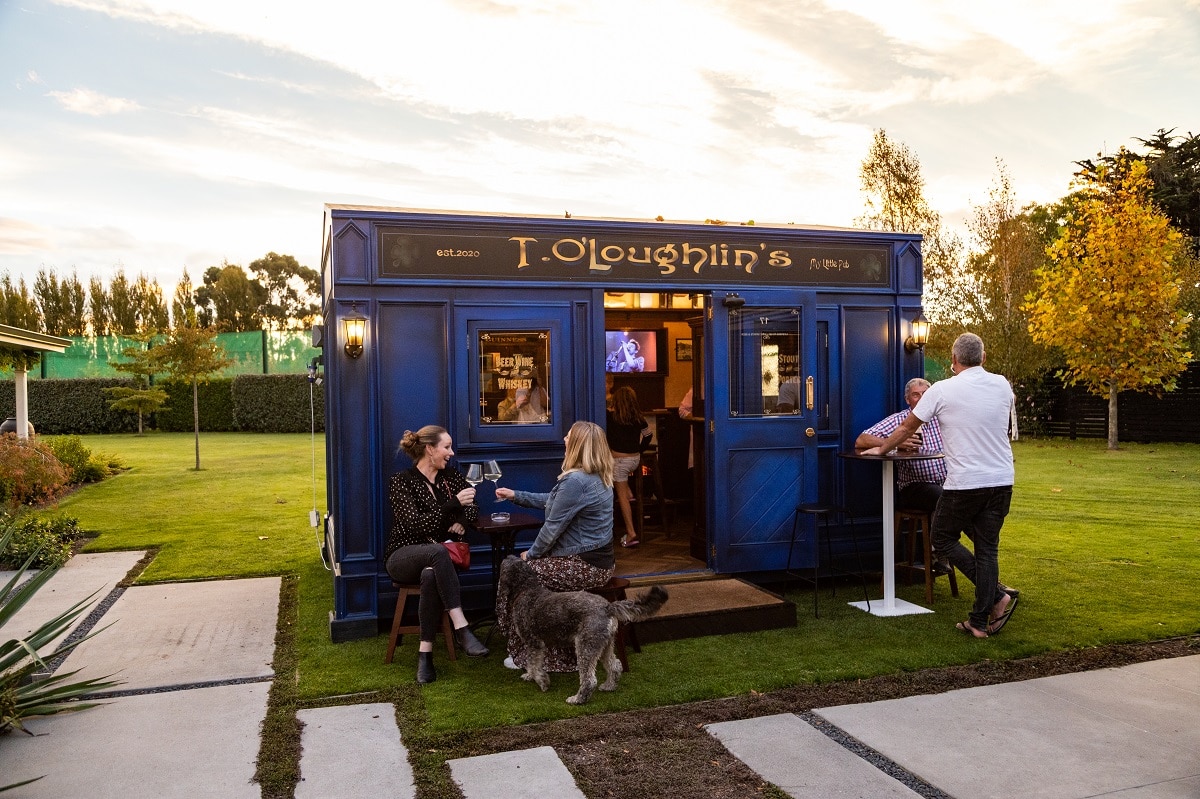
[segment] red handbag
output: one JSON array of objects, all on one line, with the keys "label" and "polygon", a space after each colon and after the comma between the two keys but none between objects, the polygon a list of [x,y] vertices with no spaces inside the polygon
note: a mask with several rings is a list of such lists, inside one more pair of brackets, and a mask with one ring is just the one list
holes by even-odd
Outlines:
[{"label": "red handbag", "polygon": [[470,568],[470,547],[466,542],[460,541],[446,541],[442,544],[448,551],[451,559],[457,569],[462,570],[466,570]]}]

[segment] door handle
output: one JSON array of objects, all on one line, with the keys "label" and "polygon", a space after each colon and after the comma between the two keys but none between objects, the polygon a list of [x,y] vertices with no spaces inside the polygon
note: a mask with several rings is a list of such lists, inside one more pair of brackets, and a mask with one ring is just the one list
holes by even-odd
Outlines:
[{"label": "door handle", "polygon": [[806,429],[805,433],[808,438],[813,438],[816,434],[815,428],[810,427]]},{"label": "door handle", "polygon": [[814,409],[815,402],[814,391],[814,379],[811,375],[806,378],[805,385],[806,408],[810,411]]}]

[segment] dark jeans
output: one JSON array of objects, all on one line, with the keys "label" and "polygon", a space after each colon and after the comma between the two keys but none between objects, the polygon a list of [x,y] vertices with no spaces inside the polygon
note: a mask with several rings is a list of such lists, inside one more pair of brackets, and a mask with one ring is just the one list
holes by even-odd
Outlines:
[{"label": "dark jeans", "polygon": [[411,584],[419,582],[421,590],[418,610],[421,641],[433,641],[441,623],[441,615],[445,610],[461,607],[460,585],[457,573],[445,547],[440,544],[424,544],[402,547],[396,550],[388,559],[385,566],[387,572],[395,582]]},{"label": "dark jeans", "polygon": [[[932,544],[939,557],[945,557],[975,585],[975,600],[970,616],[970,624],[977,629],[986,630],[993,606],[1004,596],[998,585],[998,550],[1000,531],[1010,507],[1012,492],[1012,485],[964,490],[944,490],[932,520]],[[964,532],[974,540],[974,554],[961,543],[960,536]]]},{"label": "dark jeans", "polygon": [[915,482],[907,485],[898,492],[897,509],[912,509],[921,510],[931,514],[934,512],[943,490],[941,484],[925,482]]}]

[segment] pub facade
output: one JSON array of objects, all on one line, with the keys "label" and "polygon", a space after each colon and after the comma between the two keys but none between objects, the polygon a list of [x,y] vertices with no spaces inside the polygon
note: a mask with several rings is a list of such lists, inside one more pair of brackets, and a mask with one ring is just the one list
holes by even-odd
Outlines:
[{"label": "pub facade", "polygon": [[[391,617],[396,596],[382,561],[391,516],[386,493],[389,475],[411,464],[396,447],[404,430],[437,423],[452,435],[459,465],[498,460],[507,487],[547,492],[558,474],[566,431],[576,420],[605,421],[606,381],[634,386],[646,412],[667,420],[689,389],[693,408],[684,439],[687,478],[695,501],[688,533],[695,566],[719,574],[763,574],[786,568],[797,504],[825,500],[853,505],[860,539],[880,545],[879,470],[835,457],[864,429],[900,407],[903,383],[922,372],[922,353],[911,344],[911,322],[920,315],[922,266],[919,235],[831,228],[539,217],[327,205],[323,241],[323,354],[326,419],[327,499],[325,538],[335,582],[330,636],[339,641],[374,635]],[[491,606],[489,542],[473,533],[474,566],[462,579],[467,608]],[[820,562],[811,519],[804,519],[790,565],[809,569]],[[493,510],[492,485],[478,486],[482,514]],[[663,469],[680,478],[686,466],[677,460]]]}]

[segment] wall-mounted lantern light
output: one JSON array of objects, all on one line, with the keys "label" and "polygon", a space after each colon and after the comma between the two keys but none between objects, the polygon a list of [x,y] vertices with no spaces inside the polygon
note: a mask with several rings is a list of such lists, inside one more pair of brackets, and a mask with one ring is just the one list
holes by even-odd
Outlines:
[{"label": "wall-mounted lantern light", "polygon": [[357,303],[353,302],[350,315],[342,319],[343,338],[345,342],[344,351],[347,356],[353,359],[359,358],[362,354],[364,349],[363,344],[365,336],[366,319],[357,311]]},{"label": "wall-mounted lantern light", "polygon": [[919,349],[923,349],[928,340],[929,330],[929,322],[925,318],[921,312],[911,323],[911,333],[904,343],[905,350],[910,353]]}]

